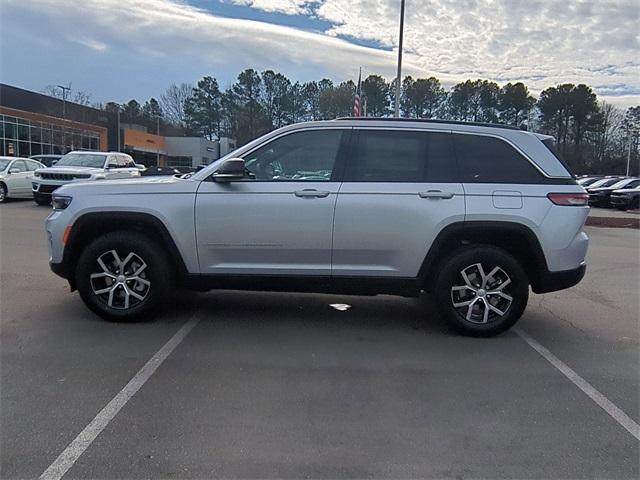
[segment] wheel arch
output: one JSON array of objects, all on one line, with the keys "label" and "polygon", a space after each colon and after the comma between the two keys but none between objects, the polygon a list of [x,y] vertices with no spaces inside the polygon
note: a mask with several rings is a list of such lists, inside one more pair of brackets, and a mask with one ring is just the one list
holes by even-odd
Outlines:
[{"label": "wheel arch", "polygon": [[432,244],[421,266],[418,274],[426,291],[432,291],[437,276],[429,273],[438,271],[443,261],[454,251],[469,245],[488,245],[500,248],[514,256],[522,266],[534,291],[539,290],[544,274],[547,270],[547,263],[540,242],[535,234],[529,227],[515,222],[493,221],[468,221],[453,223],[444,228],[438,235]]},{"label": "wheel arch", "polygon": [[149,213],[137,212],[90,212],[79,217],[74,222],[64,249],[62,265],[65,266],[61,269],[73,288],[75,289],[73,272],[79,257],[84,248],[92,241],[104,234],[117,231],[132,231],[145,234],[161,245],[170,260],[171,266],[180,278],[186,278],[188,271],[176,243],[162,220]]}]

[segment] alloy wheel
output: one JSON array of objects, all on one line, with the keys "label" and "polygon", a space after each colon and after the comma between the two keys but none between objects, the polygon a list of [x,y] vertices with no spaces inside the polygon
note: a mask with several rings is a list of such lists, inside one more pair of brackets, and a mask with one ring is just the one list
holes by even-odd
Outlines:
[{"label": "alloy wheel", "polygon": [[146,299],[152,286],[146,274],[147,265],[141,257],[133,252],[129,252],[123,259],[115,249],[104,253],[97,258],[97,264],[101,270],[90,274],[90,282],[93,293],[111,308],[124,310],[135,307]]},{"label": "alloy wheel", "polygon": [[505,316],[513,301],[513,297],[507,293],[512,284],[509,276],[502,268],[495,266],[487,275],[481,262],[468,266],[460,271],[460,279],[451,288],[451,299],[454,309],[468,322],[479,324],[485,324],[496,320]]}]

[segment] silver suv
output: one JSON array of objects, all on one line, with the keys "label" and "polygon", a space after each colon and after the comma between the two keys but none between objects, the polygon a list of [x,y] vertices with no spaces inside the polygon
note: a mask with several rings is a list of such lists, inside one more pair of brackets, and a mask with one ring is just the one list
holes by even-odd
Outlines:
[{"label": "silver suv", "polygon": [[140,176],[140,169],[136,165],[130,155],[116,152],[72,151],[60,158],[54,166],[36,170],[31,183],[33,196],[36,203],[40,205],[47,205],[51,203],[51,193],[61,186],[73,182],[83,182],[97,180],[108,180]]},{"label": "silver suv", "polygon": [[501,126],[449,122],[388,119],[343,119],[292,125],[267,134],[192,175],[75,184],[62,187],[53,194],[53,211],[45,223],[49,238],[52,270],[68,280],[90,309],[109,321],[150,317],[176,284],[196,289],[231,289],[417,296],[423,291],[432,293],[443,316],[461,333],[477,336],[493,336],[511,327],[525,311],[530,287],[536,294],[567,288],[579,282],[584,274],[588,238],[582,229],[588,214],[588,196],[553,150],[553,138]]}]

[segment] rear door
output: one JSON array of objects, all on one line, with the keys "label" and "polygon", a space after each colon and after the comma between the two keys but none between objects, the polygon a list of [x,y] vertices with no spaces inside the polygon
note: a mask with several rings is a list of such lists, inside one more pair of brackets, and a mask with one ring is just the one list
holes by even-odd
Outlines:
[{"label": "rear door", "polygon": [[399,130],[363,128],[354,130],[353,152],[345,161],[344,181],[339,192],[335,216],[332,273],[335,277],[362,276],[415,278],[431,244],[437,235],[447,224],[464,219],[465,208],[462,184],[456,181],[456,164],[452,151],[449,131]]}]

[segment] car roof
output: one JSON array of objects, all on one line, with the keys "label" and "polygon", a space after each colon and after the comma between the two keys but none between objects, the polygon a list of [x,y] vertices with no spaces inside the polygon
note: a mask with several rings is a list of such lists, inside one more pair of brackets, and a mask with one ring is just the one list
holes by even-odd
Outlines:
[{"label": "car roof", "polygon": [[29,158],[23,157],[5,156],[0,156],[0,160],[29,160]]},{"label": "car roof", "polygon": [[126,153],[121,152],[109,151],[105,152],[101,151],[92,151],[78,150],[74,150],[76,151],[71,151],[66,154],[70,154],[72,153],[76,154],[80,154],[97,155],[120,154],[127,155]]}]

